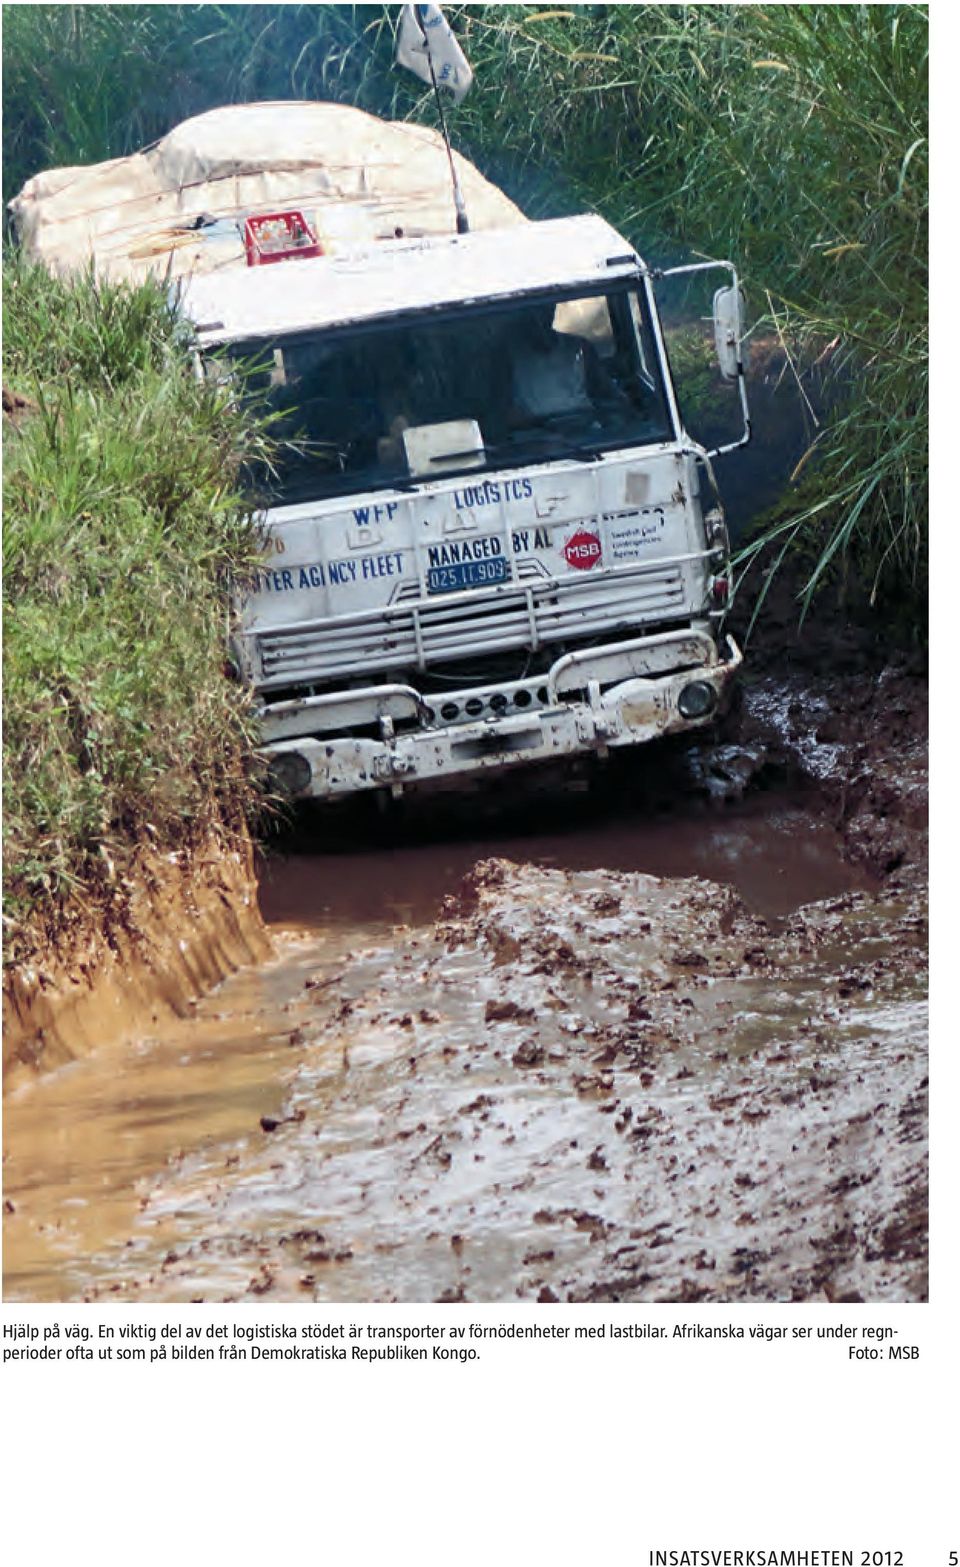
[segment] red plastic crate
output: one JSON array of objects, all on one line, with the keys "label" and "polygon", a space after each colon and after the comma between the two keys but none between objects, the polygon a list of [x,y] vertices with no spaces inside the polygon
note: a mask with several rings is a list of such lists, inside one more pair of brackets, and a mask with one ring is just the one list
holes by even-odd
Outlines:
[{"label": "red plastic crate", "polygon": [[323,249],[314,230],[299,209],[250,216],[244,222],[244,241],[248,266],[258,266],[295,258],[307,258],[323,255]]}]

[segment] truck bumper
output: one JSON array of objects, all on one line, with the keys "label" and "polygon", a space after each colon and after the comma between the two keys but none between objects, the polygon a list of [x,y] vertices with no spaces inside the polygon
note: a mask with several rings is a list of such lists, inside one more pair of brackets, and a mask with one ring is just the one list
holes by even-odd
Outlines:
[{"label": "truck bumper", "polygon": [[[743,658],[733,638],[727,637],[716,659],[663,674],[626,678],[607,685],[592,676],[607,672],[619,649],[600,649],[581,658],[579,654],[559,660],[547,678],[548,704],[534,710],[443,726],[427,726],[378,738],[304,736],[264,746],[260,753],[282,781],[283,790],[295,798],[333,799],[368,790],[388,789],[397,794],[408,788],[569,758],[637,744],[707,726],[721,709]],[[570,694],[571,679],[577,683],[576,695]],[[561,698],[558,686],[568,692]]]}]

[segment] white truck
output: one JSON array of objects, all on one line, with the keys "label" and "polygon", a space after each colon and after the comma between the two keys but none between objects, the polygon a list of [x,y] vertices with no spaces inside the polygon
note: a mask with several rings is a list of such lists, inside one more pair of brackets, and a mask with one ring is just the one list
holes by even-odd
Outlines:
[{"label": "white truck", "polygon": [[464,782],[516,767],[595,755],[708,725],[721,707],[742,656],[722,625],[729,592],[728,542],[710,460],[750,438],[741,356],[742,300],[735,271],[727,262],[672,270],[723,268],[730,276],[713,298],[716,346],[723,375],[739,384],[744,426],[741,438],[709,453],[683,429],[655,298],[656,274],[604,220],[589,215],[441,237],[391,239],[339,252],[193,277],[182,286],[181,308],[192,326],[199,373],[240,378],[274,409],[278,454],[272,470],[256,475],[265,540],[265,563],[240,596],[234,660],[256,696],[264,752],[278,786],[295,800]]}]

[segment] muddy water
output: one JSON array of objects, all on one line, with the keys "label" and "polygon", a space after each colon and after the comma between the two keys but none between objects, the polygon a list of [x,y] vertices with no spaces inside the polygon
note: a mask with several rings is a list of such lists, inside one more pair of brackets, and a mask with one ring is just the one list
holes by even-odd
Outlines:
[{"label": "muddy water", "polygon": [[267,862],[262,903],[279,936],[276,959],[225,982],[186,1022],[116,1058],[105,1051],[12,1092],[6,1109],[4,1294],[7,1299],[483,1299],[820,1297],[916,1298],[923,1288],[910,1246],[919,1221],[913,1106],[923,1087],[923,987],[910,952],[910,912],[882,899],[842,860],[834,833],[797,803],[767,798],[723,811],[664,820],[583,818],[565,831],[505,830],[481,843],[464,836],[363,848],[349,839]]},{"label": "muddy water", "polygon": [[416,818],[382,846],[372,847],[355,827],[313,846],[302,839],[295,854],[269,856],[263,865],[260,888],[261,909],[270,924],[301,929],[354,927],[362,940],[398,924],[432,924],[444,899],[479,861],[495,853],[520,864],[570,871],[640,872],[664,878],[700,877],[734,887],[748,908],[772,920],[809,902],[876,885],[871,877],[843,859],[840,838],[796,797],[758,795],[721,809],[706,806],[652,816],[632,813],[607,800],[598,807],[592,799],[548,803],[541,812],[498,817],[491,835],[482,839],[452,815],[431,822]]}]

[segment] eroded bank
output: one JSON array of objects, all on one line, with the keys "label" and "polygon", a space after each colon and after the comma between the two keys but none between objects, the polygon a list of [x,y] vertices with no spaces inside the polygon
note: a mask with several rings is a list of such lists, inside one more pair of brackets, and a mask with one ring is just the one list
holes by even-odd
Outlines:
[{"label": "eroded bank", "polygon": [[229,842],[212,831],[192,848],[165,852],[141,847],[119,873],[111,865],[108,895],[97,910],[84,910],[81,899],[75,906],[73,924],[49,939],[39,938],[30,959],[5,971],[3,993],[3,1091],[97,1051],[114,1050],[188,1015],[199,999],[239,967],[264,960],[271,942],[259,912],[251,844]]}]

